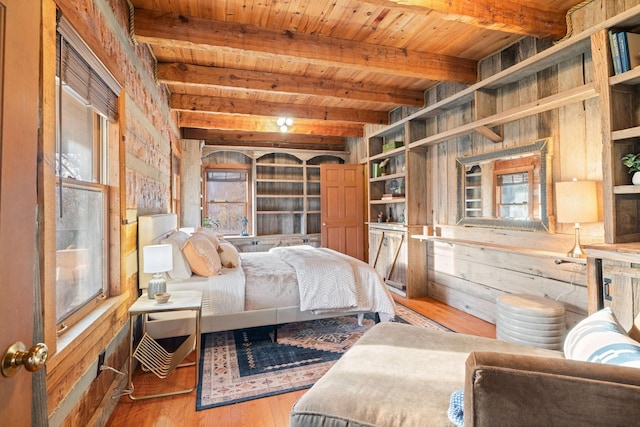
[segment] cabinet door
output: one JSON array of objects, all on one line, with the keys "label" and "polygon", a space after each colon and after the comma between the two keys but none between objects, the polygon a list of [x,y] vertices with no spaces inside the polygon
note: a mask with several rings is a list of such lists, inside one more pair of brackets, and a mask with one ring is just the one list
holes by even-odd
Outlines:
[{"label": "cabinet door", "polygon": [[407,248],[406,233],[400,232],[388,232],[383,243],[387,247],[386,254],[386,260],[387,270],[385,280],[388,285],[406,292],[407,286]]},{"label": "cabinet door", "polygon": [[604,303],[605,307],[611,307],[621,325],[627,330],[630,330],[634,317],[634,307],[636,311],[640,305],[640,264],[602,259],[602,275],[605,286],[604,297]]},{"label": "cabinet door", "polygon": [[407,281],[407,248],[406,233],[402,232],[376,230],[369,233],[370,249],[370,263],[380,274],[388,285],[398,290],[402,293],[406,293]]}]

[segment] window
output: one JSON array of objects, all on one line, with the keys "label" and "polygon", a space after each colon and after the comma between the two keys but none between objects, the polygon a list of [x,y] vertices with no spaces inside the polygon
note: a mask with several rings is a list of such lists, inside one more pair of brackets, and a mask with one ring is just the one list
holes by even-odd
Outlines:
[{"label": "window", "polygon": [[250,202],[250,189],[249,185],[250,175],[249,168],[215,167],[205,169],[205,196],[206,200],[203,224],[211,223],[218,232],[230,235],[240,235],[244,232],[249,234],[250,226],[249,222]]},{"label": "window", "polygon": [[539,191],[536,189],[539,185],[540,155],[530,155],[512,159],[495,161],[494,167],[495,201],[496,217],[504,219],[521,220],[527,220],[540,217]]},{"label": "window", "polygon": [[108,221],[107,208],[109,202],[107,156],[111,122],[116,119],[117,100],[113,83],[106,71],[63,18],[58,26],[57,43],[56,97],[56,174],[57,178],[56,201],[56,324],[70,324],[90,310],[108,293]]},{"label": "window", "polygon": [[498,190],[499,188],[498,198],[499,202],[498,207],[498,217],[512,219],[527,219],[530,217],[529,212],[529,184],[528,173],[517,173],[498,175]]}]

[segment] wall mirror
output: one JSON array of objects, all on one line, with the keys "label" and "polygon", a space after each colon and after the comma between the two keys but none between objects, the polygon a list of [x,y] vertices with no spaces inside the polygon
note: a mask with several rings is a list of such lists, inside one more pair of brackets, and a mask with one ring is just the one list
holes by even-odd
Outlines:
[{"label": "wall mirror", "polygon": [[457,158],[458,212],[458,225],[519,229],[539,231],[549,231],[550,223],[549,218],[552,198],[551,191],[551,158],[552,153],[551,138],[545,138],[523,146],[519,146],[482,154]]}]

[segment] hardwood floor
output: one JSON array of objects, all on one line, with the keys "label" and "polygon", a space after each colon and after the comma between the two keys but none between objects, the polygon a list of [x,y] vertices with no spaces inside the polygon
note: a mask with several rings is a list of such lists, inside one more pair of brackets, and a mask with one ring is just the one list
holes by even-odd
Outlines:
[{"label": "hardwood floor", "polygon": [[[304,394],[305,390],[196,412],[195,407],[196,392],[177,396],[139,401],[132,401],[126,396],[121,397],[115,410],[107,424],[107,427],[133,426],[138,427],[162,427],[185,426],[220,427],[232,426],[263,427],[281,427],[289,425],[289,413],[292,406],[298,398]],[[427,298],[408,300],[394,295],[397,302],[409,307],[442,324],[457,332],[495,338],[495,326],[444,304]],[[192,381],[195,367],[177,369],[172,376],[167,379],[181,382]]]}]

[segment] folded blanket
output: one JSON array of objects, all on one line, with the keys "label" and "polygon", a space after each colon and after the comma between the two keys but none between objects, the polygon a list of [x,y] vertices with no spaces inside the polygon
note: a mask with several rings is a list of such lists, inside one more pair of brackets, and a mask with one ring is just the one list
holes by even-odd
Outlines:
[{"label": "folded blanket", "polygon": [[353,270],[350,264],[340,257],[328,251],[320,251],[309,246],[301,245],[302,246],[280,247],[273,248],[268,251],[293,267],[297,274],[300,298],[300,310],[305,311],[312,311],[317,312],[339,310],[349,310],[357,307],[358,300],[356,284]]},{"label": "folded blanket", "polygon": [[463,427],[464,423],[463,410],[464,405],[463,394],[463,390],[462,389],[453,392],[450,399],[450,405],[448,411],[448,417],[450,421],[454,424],[459,427]]}]

